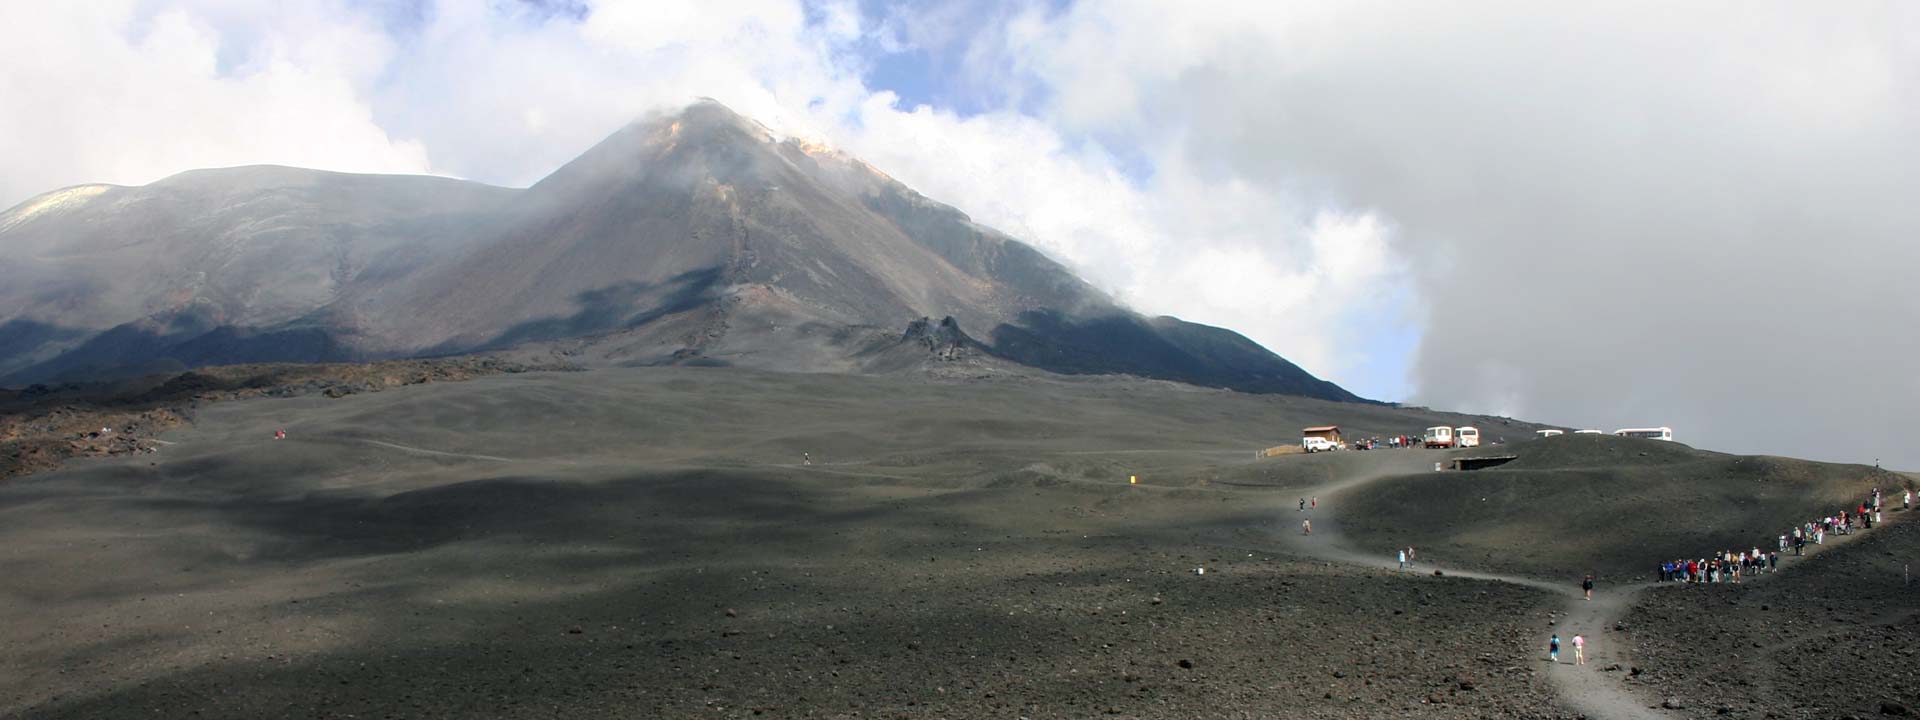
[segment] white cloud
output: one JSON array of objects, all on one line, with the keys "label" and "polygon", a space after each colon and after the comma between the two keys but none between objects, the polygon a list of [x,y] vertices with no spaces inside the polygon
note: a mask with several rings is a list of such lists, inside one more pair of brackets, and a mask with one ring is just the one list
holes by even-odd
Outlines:
[{"label": "white cloud", "polygon": [[1018,65],[1053,96],[1047,113],[1063,128],[1159,144],[1155,158],[1180,157],[1205,178],[1236,178],[1264,193],[1313,198],[1316,205],[1363,208],[1393,222],[1389,253],[1406,259],[1425,322],[1416,371],[1422,398],[1443,406],[1512,411],[1540,419],[1605,426],[1667,424],[1707,446],[1857,459],[1896,454],[1918,467],[1889,412],[1920,399],[1920,383],[1900,359],[1919,348],[1920,336],[1897,330],[1920,313],[1920,293],[1906,291],[1906,270],[1920,263],[1920,206],[1910,201],[1920,156],[1919,8],[1907,3],[1861,3],[1838,10],[1792,3],[1619,4],[1571,6],[1516,2],[1453,6],[1360,2],[1335,5],[1250,4],[1182,14],[1161,3],[1086,3],[1056,19]]},{"label": "white cloud", "polygon": [[1400,378],[1358,378],[1341,372],[1358,366],[1358,342],[1343,325],[1353,318],[1391,313],[1385,288],[1404,280],[1404,269],[1388,254],[1386,224],[1366,213],[1341,213],[1300,206],[1282,193],[1268,192],[1234,180],[1207,180],[1172,157],[1159,164],[1153,178],[1141,184],[1129,179],[1099,147],[1071,144],[1046,122],[1010,111],[964,118],[922,107],[901,111],[885,93],[870,97],[859,110],[860,127],[836,129],[837,140],[855,154],[932,197],[955,203],[980,221],[1040,245],[1136,308],[1235,329],[1322,376],[1371,388],[1392,387]]},{"label": "white cloud", "polygon": [[221,33],[199,14],[179,7],[146,13],[138,3],[109,1],[81,3],[0,3],[0,27],[8,28],[0,52],[0,132],[0,157],[8,158],[8,170],[0,175],[0,203],[10,204],[55,187],[90,182],[140,184],[191,168],[257,163],[274,163],[367,172],[429,172],[422,145],[393,138],[375,122],[362,90],[370,75],[393,50],[383,35],[364,26],[332,20],[318,26],[323,32],[292,34],[260,46],[242,62],[223,68]]},{"label": "white cloud", "polygon": [[[1357,267],[1324,241],[1314,212],[1230,178],[1208,178],[1169,155],[1146,183],[1136,182],[1096,143],[1068,139],[1046,121],[1010,110],[965,118],[926,107],[900,108],[893,94],[865,87],[855,48],[870,37],[901,33],[897,23],[863,22],[851,2],[803,6],[782,0],[734,2],[603,0],[581,21],[508,5],[449,1],[433,5],[420,26],[388,39],[370,19],[339,11],[323,16],[205,2],[163,3],[152,30],[142,32],[133,5],[104,16],[23,17],[21,25],[67,23],[50,35],[101,48],[89,67],[102,73],[140,65],[140,74],[113,82],[87,82],[79,94],[40,86],[26,91],[70,103],[47,114],[15,109],[6,122],[15,128],[33,119],[111,125],[113,165],[61,161],[87,152],[78,140],[38,148],[62,177],[20,172],[5,178],[14,197],[82,179],[140,183],[187,167],[269,161],[334,169],[437,172],[509,185],[528,185],[628,121],[648,111],[709,95],[777,129],[837,143],[918,189],[1047,250],[1138,309],[1232,327],[1322,374],[1349,383],[1347,349],[1326,329],[1333,313],[1364,305],[1378,268]],[[1044,14],[1010,13],[998,54],[1047,31]],[[957,43],[920,23],[914,42]],[[219,59],[244,49],[246,61],[223,71]],[[158,125],[128,116],[135,107],[166,120]],[[946,6],[944,26],[960,26],[957,4]],[[967,61],[991,65],[990,53],[976,51]],[[93,113],[104,97],[117,111]],[[1208,282],[1226,272],[1238,283]]]},{"label": "white cloud", "polygon": [[[1920,400],[1920,380],[1899,363],[1920,338],[1888,330],[1920,313],[1900,269],[1916,265],[1916,81],[1920,28],[1913,5],[1861,4],[1838,11],[1786,3],[1608,6],[1217,3],[1204,12],[1143,0],[1048,6],[907,5],[863,18],[856,2],[601,0],[583,20],[510,3],[442,0],[392,35],[362,4],[269,6],[225,0],[0,5],[0,97],[34,99],[0,106],[0,203],[79,181],[144,182],[185,168],[262,161],[350,170],[438,172],[502,184],[527,185],[639,114],[709,95],[781,131],[832,141],[922,191],[1049,251],[1137,308],[1235,328],[1322,375],[1365,392],[1400,393],[1402,360],[1417,334],[1420,400],[1584,424],[1676,423],[1687,437],[1734,449],[1763,449],[1764,430],[1787,422],[1849,428],[1849,440],[1774,447],[1831,457],[1895,441],[1889,399]],[[909,106],[861,81],[874,50],[921,49],[951,64],[951,89],[995,110],[973,115]]]}]

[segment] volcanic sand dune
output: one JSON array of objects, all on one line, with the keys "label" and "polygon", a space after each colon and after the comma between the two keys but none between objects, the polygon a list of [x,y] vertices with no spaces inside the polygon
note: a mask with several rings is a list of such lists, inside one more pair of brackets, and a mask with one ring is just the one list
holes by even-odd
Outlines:
[{"label": "volcanic sand dune", "polygon": [[1353,463],[1425,463],[1418,451],[1254,460],[1252,451],[1325,421],[1377,435],[1466,418],[1111,378],[964,383],[686,369],[512,375],[352,396],[234,401],[208,406],[157,455],[90,460],[0,486],[0,599],[9,617],[0,638],[0,717],[318,717],[845,716],[1046,717],[1367,716],[1550,717],[1560,715],[1534,646],[1558,599],[1527,587],[1318,562],[1275,550],[1274,531],[1294,522],[1293,492],[1338,481]]},{"label": "volcanic sand dune", "polygon": [[1753,548],[1800,522],[1858,504],[1872,488],[1912,482],[1903,476],[1867,466],[1820,463],[1778,457],[1738,456],[1700,451],[1674,443],[1589,435],[1565,435],[1454,455],[1518,455],[1515,461],[1495,468],[1465,472],[1417,473],[1382,479],[1343,499],[1344,529],[1356,546],[1387,552],[1410,544],[1438,562],[1571,582],[1589,571],[1613,583],[1650,581],[1660,560],[1702,556],[1718,550]]}]

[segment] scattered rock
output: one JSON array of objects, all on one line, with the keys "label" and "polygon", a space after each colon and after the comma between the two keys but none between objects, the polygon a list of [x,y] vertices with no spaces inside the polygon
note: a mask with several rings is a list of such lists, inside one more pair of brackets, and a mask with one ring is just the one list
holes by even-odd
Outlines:
[{"label": "scattered rock", "polygon": [[1184,669],[1191,669],[1195,666],[1192,661],[1188,659],[1180,659],[1177,664],[1180,667]]},{"label": "scattered rock", "polygon": [[1667,697],[1661,705],[1661,708],[1678,710],[1686,707],[1685,703],[1680,697]]},{"label": "scattered rock", "polygon": [[1888,700],[1880,702],[1880,714],[1888,716],[1901,717],[1913,717],[1915,714],[1911,708],[1898,702]]}]

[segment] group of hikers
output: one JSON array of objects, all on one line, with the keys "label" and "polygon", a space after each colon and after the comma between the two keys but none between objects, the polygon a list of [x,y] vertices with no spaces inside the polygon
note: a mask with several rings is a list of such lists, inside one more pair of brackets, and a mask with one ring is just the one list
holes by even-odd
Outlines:
[{"label": "group of hikers", "polygon": [[[1775,538],[1776,548],[1764,551],[1758,547],[1739,552],[1723,551],[1707,558],[1671,560],[1661,563],[1656,572],[1660,582],[1709,583],[1739,583],[1742,578],[1778,571],[1780,553],[1789,551],[1796,556],[1803,555],[1807,543],[1822,544],[1828,535],[1847,535],[1860,530],[1870,529],[1882,521],[1883,490],[1874,487],[1868,499],[1855,507],[1800,524]],[[1911,489],[1902,489],[1902,510],[1911,507],[1913,494]]]}]

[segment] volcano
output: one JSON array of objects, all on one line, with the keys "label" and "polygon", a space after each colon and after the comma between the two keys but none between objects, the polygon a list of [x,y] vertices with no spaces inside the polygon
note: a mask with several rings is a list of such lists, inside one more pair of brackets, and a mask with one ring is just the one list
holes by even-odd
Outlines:
[{"label": "volcano", "polygon": [[1045,254],[918,193],[847,153],[778,135],[711,100],[631,123],[528,189],[510,189],[436,177],[347,174],[268,166],[189,171],[139,188],[89,184],[35,196],[0,217],[0,382],[11,384],[121,376],[239,362],[355,361],[502,351],[559,355],[586,366],[697,364],[808,372],[897,372],[921,351],[932,362],[964,357],[1005,367],[1073,374],[1127,374],[1235,390],[1353,401],[1360,399],[1232,331],[1131,311]]}]

